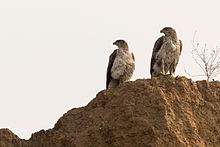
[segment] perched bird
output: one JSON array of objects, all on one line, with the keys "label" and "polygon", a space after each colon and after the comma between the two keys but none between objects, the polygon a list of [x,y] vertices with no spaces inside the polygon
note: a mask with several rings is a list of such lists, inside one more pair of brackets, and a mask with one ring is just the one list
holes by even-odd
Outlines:
[{"label": "perched bird", "polygon": [[182,41],[178,39],[176,31],[173,28],[169,27],[165,27],[159,32],[165,34],[165,36],[160,36],[162,37],[158,38],[154,45],[151,60],[151,66],[150,71],[151,77],[159,76],[161,74],[165,75],[166,74],[167,74],[169,70],[169,74],[173,76],[175,74],[175,70],[177,65],[179,61],[179,57],[181,53],[182,49]]},{"label": "perched bird", "polygon": [[118,40],[114,42],[113,45],[115,45],[119,48],[117,49],[115,49],[113,53],[110,55],[107,69],[106,88],[107,89],[118,86],[120,84],[124,82],[129,81],[133,74],[135,67],[135,65],[134,60],[135,62],[134,54],[129,52],[129,50],[127,42],[123,40]]}]

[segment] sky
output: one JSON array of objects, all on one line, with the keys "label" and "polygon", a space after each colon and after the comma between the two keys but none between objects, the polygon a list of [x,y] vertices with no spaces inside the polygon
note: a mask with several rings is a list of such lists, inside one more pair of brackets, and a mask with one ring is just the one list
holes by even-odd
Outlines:
[{"label": "sky", "polygon": [[[206,44],[208,49],[214,49],[220,45],[219,33],[220,35],[219,4],[218,0],[165,0],[113,0],[109,1],[105,0],[40,0],[36,1],[30,0],[0,0],[0,128],[8,128],[23,139],[29,139],[31,134],[40,130],[52,128],[59,118],[70,109],[85,106],[95,97],[98,92],[105,89],[106,71],[109,56],[116,47],[112,43],[118,39],[123,39],[127,41],[131,52],[135,53],[136,63],[136,68],[133,76],[131,80],[150,78],[150,62],[153,46],[157,38],[161,36],[160,31],[163,27],[169,26],[175,28],[178,36],[183,41],[183,50],[176,71],[176,75],[185,76],[194,80],[202,80],[206,77],[191,77],[185,73],[184,68],[193,75],[201,74],[202,72],[199,67],[192,58],[192,42],[195,31],[197,31],[195,41],[202,45]],[[215,80],[220,80],[220,77],[216,77]]]}]

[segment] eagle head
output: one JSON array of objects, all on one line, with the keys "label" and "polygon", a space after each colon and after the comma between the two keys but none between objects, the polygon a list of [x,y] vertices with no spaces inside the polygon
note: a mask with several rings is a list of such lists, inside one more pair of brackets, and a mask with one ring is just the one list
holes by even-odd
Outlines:
[{"label": "eagle head", "polygon": [[118,46],[118,48],[127,49],[128,49],[128,45],[126,41],[122,40],[117,40],[112,44]]},{"label": "eagle head", "polygon": [[174,30],[172,27],[164,27],[160,32],[160,33],[164,33],[166,35],[164,36],[169,36],[173,34],[176,34],[175,28]]}]

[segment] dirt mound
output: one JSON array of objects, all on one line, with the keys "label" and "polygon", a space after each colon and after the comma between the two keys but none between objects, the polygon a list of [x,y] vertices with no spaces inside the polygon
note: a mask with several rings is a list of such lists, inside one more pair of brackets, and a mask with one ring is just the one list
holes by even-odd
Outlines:
[{"label": "dirt mound", "polygon": [[46,131],[43,130],[33,134],[29,140],[25,141],[20,139],[7,129],[0,130],[0,147],[4,145],[8,147],[140,147],[153,146],[151,147],[164,146],[171,147],[176,146],[181,147],[196,146],[200,147],[207,146],[220,146],[220,82],[215,81],[211,82],[203,81],[194,82],[184,77],[173,78],[169,76],[161,76],[161,77],[144,80],[137,80],[133,82],[128,82],[123,84],[117,88],[101,91],[87,106],[70,110],[59,119],[54,128]]}]

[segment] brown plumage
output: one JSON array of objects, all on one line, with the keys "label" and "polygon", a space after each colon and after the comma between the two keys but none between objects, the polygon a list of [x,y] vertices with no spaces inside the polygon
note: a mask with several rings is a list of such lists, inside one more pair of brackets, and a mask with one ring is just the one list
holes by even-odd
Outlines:
[{"label": "brown plumage", "polygon": [[119,48],[115,50],[114,51],[111,55],[110,55],[107,69],[106,88],[107,89],[118,86],[120,84],[124,82],[129,81],[133,74],[135,67],[134,60],[134,54],[129,52],[128,45],[125,40],[118,40],[114,42],[113,45],[115,45]]},{"label": "brown plumage", "polygon": [[160,39],[159,37],[155,43],[152,54],[151,63],[151,67],[150,72],[152,77],[157,76],[158,76],[161,74],[165,75],[166,74],[167,74],[169,70],[169,74],[173,75],[175,72],[176,67],[179,61],[179,57],[181,53],[182,49],[182,41],[178,39],[176,31],[173,28],[169,27],[165,27],[159,32],[165,34],[165,36],[161,36]]}]

